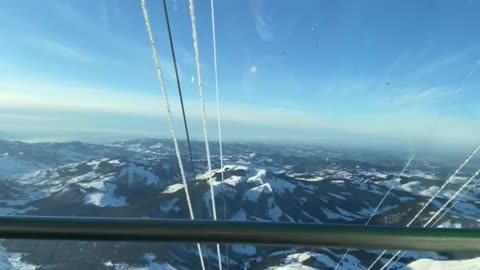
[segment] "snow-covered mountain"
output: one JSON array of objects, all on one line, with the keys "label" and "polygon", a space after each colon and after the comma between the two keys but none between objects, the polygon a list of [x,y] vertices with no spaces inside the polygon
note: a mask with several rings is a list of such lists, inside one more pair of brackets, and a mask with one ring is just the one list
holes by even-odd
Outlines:
[{"label": "snow-covered mountain", "polygon": [[[364,155],[312,146],[281,146],[233,143],[224,145],[225,166],[220,168],[217,156],[213,156],[213,171],[207,172],[203,142],[193,142],[193,149],[196,177],[190,168],[185,143],[181,147],[196,218],[212,219],[209,180],[213,180],[218,217],[239,221],[364,224],[390,186],[395,188],[369,224],[405,225],[455,168],[451,165],[422,160],[413,162],[402,177],[397,176],[407,160],[370,153]],[[0,215],[42,215],[159,218],[188,218],[184,189],[172,145],[168,140],[140,139],[103,145],[87,144],[81,142],[33,144],[0,140]],[[81,262],[78,267],[95,269],[198,269],[195,245],[178,244],[174,245],[157,244],[3,240],[0,244],[7,249],[0,256],[0,263],[23,269],[74,269],[74,262]],[[228,261],[230,269],[301,269],[333,269],[345,250],[266,247],[246,245],[229,245]],[[473,191],[453,208],[438,225],[445,227],[477,227],[480,202]],[[352,250],[339,269],[360,269],[374,260],[379,251]],[[451,196],[456,188],[466,180],[471,172],[467,169],[459,175],[418,221],[418,227],[429,218],[429,212],[434,211]],[[445,260],[460,255],[411,252],[394,267],[403,267],[418,258]],[[216,263],[215,246],[208,246],[204,252],[213,268]],[[216,145],[212,144],[212,153],[217,153]]]}]

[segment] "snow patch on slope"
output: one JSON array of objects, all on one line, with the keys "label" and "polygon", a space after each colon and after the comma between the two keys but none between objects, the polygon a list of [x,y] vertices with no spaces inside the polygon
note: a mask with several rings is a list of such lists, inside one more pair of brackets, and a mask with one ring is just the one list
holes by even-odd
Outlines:
[{"label": "snow patch on slope", "polygon": [[451,228],[460,229],[462,228],[462,224],[461,223],[451,222],[450,220],[448,221],[447,221],[437,226],[437,228]]},{"label": "snow patch on slope", "polygon": [[259,169],[257,170],[255,175],[248,178],[247,181],[249,183],[259,184],[260,185],[264,183],[263,179],[266,177],[266,170],[264,169]]},{"label": "snow patch on slope", "polygon": [[104,183],[104,186],[97,192],[87,194],[84,198],[84,204],[91,204],[100,207],[104,207],[108,206],[113,207],[120,207],[128,205],[126,202],[126,197],[122,196],[118,196],[113,193],[117,187],[115,184],[109,183]]},{"label": "snow patch on slope", "polygon": [[272,178],[267,180],[274,192],[280,195],[284,194],[286,191],[293,192],[293,191],[295,188],[297,186],[285,180],[280,179],[275,177]]},{"label": "snow patch on slope", "polygon": [[310,267],[297,262],[293,262],[295,263],[289,263],[281,266],[275,267],[270,267],[267,269],[272,270],[319,270],[316,268]]},{"label": "snow patch on slope", "polygon": [[[8,259],[10,263],[13,267],[12,269],[21,270],[34,270],[38,268],[40,267],[38,266],[24,262],[20,259],[22,259],[22,254],[20,253],[8,253]],[[9,269],[7,268],[6,268],[0,267],[0,269]],[[0,261],[0,265],[1,267],[1,263]]]},{"label": "snow patch on slope", "polygon": [[14,269],[9,259],[8,254],[3,246],[0,246],[0,269],[10,270],[14,270]]},{"label": "snow patch on slope", "polygon": [[161,192],[163,193],[174,193],[184,188],[184,185],[182,184],[173,184],[168,186],[167,186],[164,191]]},{"label": "snow patch on slope", "polygon": [[252,188],[245,192],[245,196],[244,194],[246,200],[254,202],[257,202],[261,194],[270,194],[272,193],[272,189],[270,185],[271,184],[266,183],[256,187]]},{"label": "snow patch on slope", "polygon": [[466,269],[473,270],[480,270],[480,258],[473,258],[475,259],[461,260],[456,260],[440,261],[429,259],[421,259],[413,262],[407,265],[404,269],[415,270],[419,269],[424,270],[458,270],[462,269],[462,270]]},{"label": "snow patch on slope", "polygon": [[129,166],[121,170],[119,177],[122,177],[126,175],[128,176],[128,180],[129,186],[133,185],[135,181],[142,181],[147,185],[153,185],[157,184],[159,180],[158,176],[155,175],[149,171],[141,167],[139,167],[132,163],[130,163]]},{"label": "snow patch on slope", "polygon": [[158,263],[154,261],[156,257],[155,256],[154,254],[150,253],[146,253],[144,256],[145,260],[147,260],[147,264],[143,266],[134,266],[123,263],[113,263],[110,261],[108,261],[102,264],[111,269],[112,267],[116,270],[176,270],[178,269],[174,267],[168,263]]},{"label": "snow patch on slope", "polygon": [[283,213],[279,206],[277,205],[273,202],[273,198],[269,198],[269,205],[270,207],[268,211],[268,217],[269,217],[273,220],[277,222],[278,222],[280,218],[283,214]]},{"label": "snow patch on slope", "polygon": [[327,208],[321,207],[321,209],[328,219],[331,220],[344,219],[342,220],[351,221],[355,219],[341,215],[340,215],[332,211]]},{"label": "snow patch on slope", "polygon": [[[299,253],[294,253],[289,255],[283,260],[282,265],[275,267],[271,267],[267,269],[283,270],[304,269],[304,270],[325,269],[331,269],[335,268],[337,262],[328,256],[327,255],[309,251],[305,252]],[[351,255],[347,255],[344,260],[344,263],[341,264],[338,269],[340,270],[355,269],[360,269],[360,261]],[[324,266],[320,268],[316,268],[303,264],[306,262],[311,260],[315,260],[314,261],[323,265]]]},{"label": "snow patch on slope", "polygon": [[225,184],[227,184],[231,186],[235,186],[242,182],[243,178],[240,176],[239,176],[234,175],[226,179],[224,179]]},{"label": "snow patch on slope", "polygon": [[433,173],[431,172],[427,172],[418,170],[414,170],[414,171],[408,173],[404,173],[403,176],[408,178],[415,177],[423,178],[429,180],[440,180],[440,178]]}]

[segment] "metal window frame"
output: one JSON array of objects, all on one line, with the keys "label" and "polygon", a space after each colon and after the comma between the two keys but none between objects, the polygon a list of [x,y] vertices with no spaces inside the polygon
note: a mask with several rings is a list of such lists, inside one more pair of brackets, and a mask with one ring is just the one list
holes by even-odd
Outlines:
[{"label": "metal window frame", "polygon": [[2,216],[0,220],[0,238],[9,239],[77,240],[106,241],[144,241],[177,242],[230,243],[238,243],[270,245],[320,246],[334,248],[385,249],[437,251],[480,251],[480,230],[474,229],[449,229],[347,225],[251,222],[243,222],[196,220],[147,219],[121,218],[54,217],[36,216]]}]

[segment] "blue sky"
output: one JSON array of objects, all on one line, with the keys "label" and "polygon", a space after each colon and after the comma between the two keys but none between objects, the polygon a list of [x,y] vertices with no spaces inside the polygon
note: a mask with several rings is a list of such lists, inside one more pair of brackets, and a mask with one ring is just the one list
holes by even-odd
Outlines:
[{"label": "blue sky", "polygon": [[[295,141],[308,143],[410,145],[464,147],[478,143],[480,131],[480,70],[479,1],[330,1],[216,0],[218,66],[222,116],[225,140]],[[169,137],[166,119],[139,1],[0,1],[0,136],[33,140],[107,140],[135,137]],[[200,106],[196,81],[190,20],[187,0],[168,0],[170,16],[188,115],[194,138],[201,139]],[[196,1],[197,25],[211,139],[216,140],[213,59],[209,1]],[[178,134],[183,134],[161,2],[149,0],[147,4],[175,116]]]}]

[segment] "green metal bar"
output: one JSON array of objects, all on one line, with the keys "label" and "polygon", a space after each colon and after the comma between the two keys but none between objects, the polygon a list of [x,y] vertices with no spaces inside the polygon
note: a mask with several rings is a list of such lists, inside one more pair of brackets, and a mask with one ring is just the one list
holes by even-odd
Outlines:
[{"label": "green metal bar", "polygon": [[15,216],[2,216],[0,220],[0,238],[13,239],[53,239],[76,240],[115,241],[152,241],[175,242],[245,243],[254,244],[281,245],[322,246],[328,247],[347,248],[446,251],[480,251],[480,230],[468,229],[443,229],[392,227],[340,225],[282,223],[240,222],[231,222],[196,220],[137,219],[60,217]]}]

